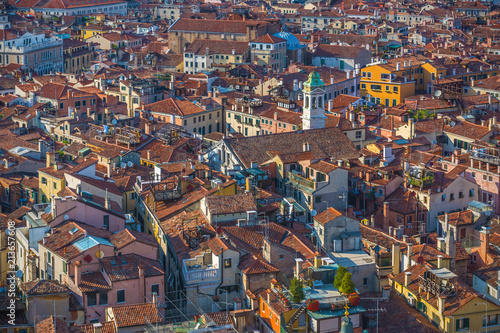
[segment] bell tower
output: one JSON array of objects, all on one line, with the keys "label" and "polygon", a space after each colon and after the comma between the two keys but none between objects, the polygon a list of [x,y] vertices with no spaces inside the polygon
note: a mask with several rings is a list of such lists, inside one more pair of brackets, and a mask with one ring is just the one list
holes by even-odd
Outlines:
[{"label": "bell tower", "polygon": [[303,94],[303,101],[304,103],[302,119],[302,128],[306,130],[309,129],[313,129],[324,128],[326,119],[324,107],[324,96],[325,92],[324,87],[325,85],[317,72],[313,71],[309,75],[308,80],[304,83]]}]

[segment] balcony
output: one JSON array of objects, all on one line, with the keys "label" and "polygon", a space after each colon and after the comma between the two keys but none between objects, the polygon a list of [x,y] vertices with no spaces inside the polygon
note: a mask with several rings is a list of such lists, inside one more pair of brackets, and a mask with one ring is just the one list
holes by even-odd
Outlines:
[{"label": "balcony", "polygon": [[384,278],[386,277],[393,272],[393,266],[376,266],[377,271],[376,272],[378,278]]},{"label": "balcony", "polygon": [[311,190],[315,190],[315,182],[304,177],[303,177],[297,173],[292,172],[288,172],[288,177],[291,182],[295,185],[303,186]]},{"label": "balcony", "polygon": [[203,264],[202,256],[198,257],[193,259],[187,259],[183,261],[183,265],[182,269],[185,280],[187,284],[193,284],[213,282],[220,282],[219,269],[209,265]]},{"label": "balcony", "polygon": [[476,160],[497,165],[500,165],[500,157],[497,155],[499,154],[498,150],[489,148],[476,148],[471,150],[470,157],[474,160]]},{"label": "balcony", "polygon": [[19,46],[7,47],[4,49],[8,52],[17,53],[22,54],[52,47],[62,46],[63,42],[62,39],[56,39],[54,40],[46,40],[46,41],[34,44],[28,45]]}]

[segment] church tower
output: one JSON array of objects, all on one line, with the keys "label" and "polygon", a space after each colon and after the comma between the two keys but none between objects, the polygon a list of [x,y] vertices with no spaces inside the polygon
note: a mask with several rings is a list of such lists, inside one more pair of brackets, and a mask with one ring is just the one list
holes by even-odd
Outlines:
[{"label": "church tower", "polygon": [[306,130],[309,129],[313,129],[324,128],[326,119],[324,107],[324,96],[325,92],[324,87],[325,85],[317,72],[313,71],[309,75],[308,80],[304,83],[303,94],[303,104],[304,102],[302,120],[302,128]]}]

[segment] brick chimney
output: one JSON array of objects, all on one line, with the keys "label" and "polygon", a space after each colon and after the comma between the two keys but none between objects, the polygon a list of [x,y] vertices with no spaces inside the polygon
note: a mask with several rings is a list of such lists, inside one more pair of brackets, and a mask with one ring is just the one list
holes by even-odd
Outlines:
[{"label": "brick chimney", "polygon": [[52,152],[48,151],[46,154],[46,167],[49,167],[54,165],[55,163],[55,154]]},{"label": "brick chimney", "polygon": [[78,286],[80,285],[81,277],[81,265],[80,261],[76,261],[74,264],[74,281],[76,286]]},{"label": "brick chimney", "polygon": [[481,246],[480,247],[480,253],[479,253],[485,265],[487,265],[487,256],[489,247],[490,227],[487,227],[483,226],[480,235]]},{"label": "brick chimney", "polygon": [[405,279],[404,281],[405,287],[409,287],[408,286],[411,282],[411,272],[405,272]]},{"label": "brick chimney", "polygon": [[145,295],[145,278],[144,271],[143,267],[138,266],[139,282],[139,289],[140,301],[141,303],[145,302],[145,297],[148,295]]}]

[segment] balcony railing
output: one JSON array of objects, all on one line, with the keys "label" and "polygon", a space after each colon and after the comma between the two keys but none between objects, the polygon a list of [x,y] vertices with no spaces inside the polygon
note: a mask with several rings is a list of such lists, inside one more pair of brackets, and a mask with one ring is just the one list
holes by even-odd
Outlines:
[{"label": "balcony railing", "polygon": [[484,149],[475,149],[471,150],[470,157],[475,160],[481,161],[497,165],[500,165],[500,160],[499,156],[492,155],[487,153],[487,150],[483,148]]},{"label": "balcony railing", "polygon": [[292,172],[288,172],[288,178],[289,178],[291,182],[307,187],[313,190],[315,189],[315,182],[311,180],[307,179],[303,177],[298,174]]},{"label": "balcony railing", "polygon": [[186,284],[194,284],[204,282],[215,282],[220,280],[219,275],[219,269],[204,265],[200,264],[194,264],[194,259],[188,259],[183,262],[183,273],[185,277]]},{"label": "balcony railing", "polygon": [[377,266],[377,277],[380,278],[386,277],[393,272],[393,267],[391,266]]},{"label": "balcony railing", "polygon": [[63,42],[62,39],[57,39],[55,40],[47,40],[43,42],[38,43],[29,45],[17,46],[7,47],[6,50],[8,52],[20,53],[24,53],[41,49],[50,48],[48,47],[62,46]]}]

